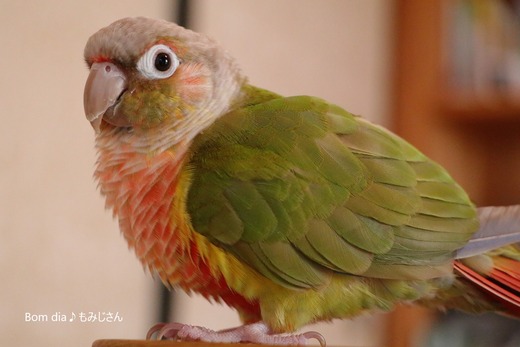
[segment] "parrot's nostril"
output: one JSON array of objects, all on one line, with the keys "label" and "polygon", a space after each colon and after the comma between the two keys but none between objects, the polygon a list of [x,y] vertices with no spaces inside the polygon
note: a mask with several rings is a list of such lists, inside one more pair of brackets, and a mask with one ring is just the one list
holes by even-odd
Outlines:
[{"label": "parrot's nostril", "polygon": [[105,70],[108,74],[111,70],[111,67],[108,65],[105,66]]}]

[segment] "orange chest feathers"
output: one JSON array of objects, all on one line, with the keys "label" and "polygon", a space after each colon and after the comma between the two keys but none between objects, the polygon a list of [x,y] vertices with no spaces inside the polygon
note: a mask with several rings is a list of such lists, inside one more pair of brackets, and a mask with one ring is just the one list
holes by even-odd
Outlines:
[{"label": "orange chest feathers", "polygon": [[[183,156],[174,156],[169,150],[152,157],[133,152],[120,147],[117,151],[100,149],[95,176],[99,183],[101,193],[106,197],[106,207],[112,209],[114,216],[118,219],[121,232],[142,263],[153,274],[157,274],[167,286],[179,286],[188,292],[194,291],[217,301],[221,300],[236,308],[248,317],[257,317],[259,313],[258,305],[253,299],[246,300],[242,295],[231,289],[226,278],[235,276],[229,270],[230,266],[218,249],[205,238],[193,231],[184,205],[190,181],[188,170],[183,171]],[[213,257],[218,257],[220,261],[214,261]],[[222,266],[226,268],[223,275]]]}]

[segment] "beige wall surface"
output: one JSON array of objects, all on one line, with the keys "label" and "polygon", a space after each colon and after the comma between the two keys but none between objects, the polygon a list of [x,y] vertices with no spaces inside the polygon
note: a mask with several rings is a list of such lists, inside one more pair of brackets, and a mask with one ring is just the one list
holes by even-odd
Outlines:
[{"label": "beige wall surface", "polygon": [[[84,1],[44,0],[14,1],[0,0],[0,173],[0,346],[90,346],[94,339],[113,337],[142,338],[153,319],[153,283],[143,271],[135,257],[127,248],[110,213],[104,210],[104,204],[92,177],[95,158],[94,133],[84,116],[82,103],[83,87],[88,73],[82,57],[84,45],[92,33],[120,17],[140,15],[168,18],[173,16],[173,6],[167,1],[88,0]],[[123,318],[123,322],[80,322],[80,312],[100,314],[117,313]],[[26,313],[39,316],[41,322],[26,322]],[[53,318],[72,319],[72,312],[77,316],[73,322],[52,322]],[[48,322],[42,322],[46,315]]]},{"label": "beige wall surface", "polygon": [[[0,276],[0,346],[88,346],[97,338],[142,338],[154,318],[156,299],[153,282],[126,246],[110,213],[103,209],[103,201],[92,178],[95,157],[93,132],[83,115],[82,94],[87,71],[82,59],[83,47],[90,34],[120,17],[142,15],[167,19],[173,17],[173,2],[163,1],[92,0],[88,1],[43,0],[17,1],[0,0],[0,165]],[[385,123],[388,115],[388,87],[390,2],[383,0],[210,0],[196,0],[193,7],[193,27],[214,37],[227,47],[237,59],[252,83],[286,95],[307,94],[320,96],[380,123]],[[318,327],[329,339],[330,344],[377,345],[381,344],[381,334],[373,333],[382,326],[381,316],[337,323]],[[197,298],[187,299],[179,294],[175,309],[177,320],[217,328],[225,328],[239,323],[234,312],[219,305],[210,306]],[[79,315],[117,313],[123,318],[122,322],[81,322]],[[27,314],[40,322],[26,322]],[[54,322],[53,318],[67,319]]]},{"label": "beige wall surface", "polygon": [[261,87],[271,89],[284,95],[299,95],[303,94],[319,96],[378,123],[385,123],[389,113],[388,100],[389,71],[392,45],[391,28],[392,0],[240,0],[193,0],[194,19],[193,26],[196,30],[206,33],[221,42],[237,59],[242,69],[250,78],[250,82]]}]

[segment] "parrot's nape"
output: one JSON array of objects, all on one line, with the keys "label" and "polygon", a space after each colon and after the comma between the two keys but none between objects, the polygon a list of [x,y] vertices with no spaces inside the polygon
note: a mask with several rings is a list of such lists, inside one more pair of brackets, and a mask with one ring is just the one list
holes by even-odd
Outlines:
[{"label": "parrot's nape", "polygon": [[324,340],[317,332],[295,333],[297,329],[313,322],[352,317],[367,311],[392,309],[397,303],[410,302],[437,308],[454,308],[472,312],[494,311],[520,318],[520,249],[515,243],[520,241],[520,206],[475,208],[462,188],[440,167],[398,136],[321,99],[307,96],[285,97],[249,84],[231,57],[214,40],[166,21],[143,18],[124,18],[102,29],[89,38],[84,54],[90,72],[85,86],[84,103],[86,116],[96,131],[97,165],[95,176],[107,205],[117,218],[123,235],[142,263],[169,287],[197,293],[236,309],[244,326],[217,332],[177,323],[162,324],[151,330],[160,337],[219,342],[253,342],[271,344],[305,344],[306,339],[315,338],[324,346]]}]

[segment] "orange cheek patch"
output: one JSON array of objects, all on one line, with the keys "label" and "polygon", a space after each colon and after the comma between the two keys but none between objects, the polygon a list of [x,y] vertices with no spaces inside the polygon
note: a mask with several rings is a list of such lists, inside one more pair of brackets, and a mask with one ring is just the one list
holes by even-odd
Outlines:
[{"label": "orange cheek patch", "polygon": [[201,64],[182,64],[178,70],[178,92],[184,102],[191,105],[200,103],[208,98],[211,92],[212,88],[210,74],[209,70]]}]

